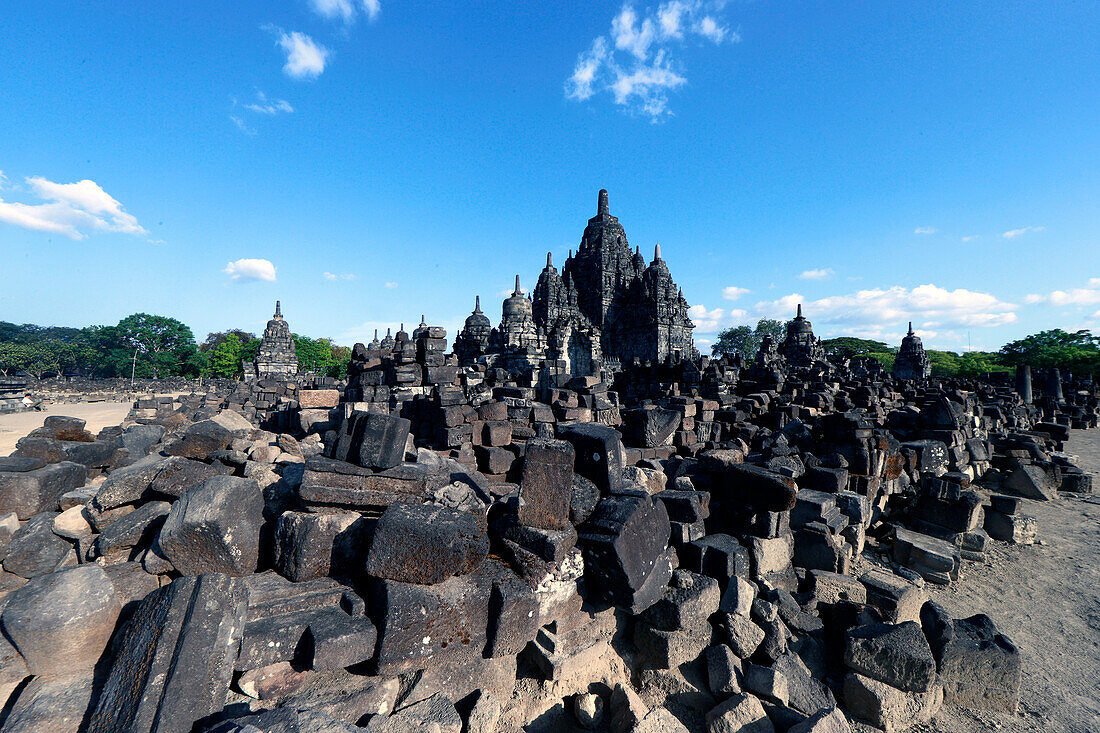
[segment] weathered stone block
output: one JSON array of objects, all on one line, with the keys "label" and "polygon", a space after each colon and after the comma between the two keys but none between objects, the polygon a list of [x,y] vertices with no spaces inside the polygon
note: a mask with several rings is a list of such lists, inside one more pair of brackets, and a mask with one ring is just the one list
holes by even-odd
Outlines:
[{"label": "weathered stone block", "polygon": [[377,578],[405,583],[436,584],[456,575],[468,574],[478,567],[488,554],[489,544],[484,518],[470,513],[433,505],[396,504],[389,507],[377,522],[366,563],[366,573]]},{"label": "weathered stone block", "polygon": [[234,659],[247,612],[248,595],[244,582],[221,574],[211,574],[198,577],[183,577],[149,595],[136,610],[122,634],[118,651],[88,725],[88,733],[117,733],[121,731],[155,731],[159,733],[189,733],[196,722],[224,709],[233,671]]},{"label": "weathered stone block", "polygon": [[258,484],[254,480],[228,476],[216,476],[185,493],[172,507],[159,533],[158,546],[166,558],[184,575],[197,575],[223,572],[233,576],[243,576],[255,572],[258,560],[260,531],[263,520],[264,501]]},{"label": "weathered stone block", "polygon": [[519,495],[518,519],[521,523],[529,526],[553,530],[565,529],[570,526],[569,513],[573,487],[575,453],[572,445],[566,441],[533,439],[528,441],[524,456]]},{"label": "weathered stone block", "polygon": [[122,607],[111,580],[99,565],[88,564],[35,578],[11,594],[0,617],[4,632],[26,661],[28,671],[35,675],[67,675],[80,671],[90,671],[99,659],[113,632]]}]

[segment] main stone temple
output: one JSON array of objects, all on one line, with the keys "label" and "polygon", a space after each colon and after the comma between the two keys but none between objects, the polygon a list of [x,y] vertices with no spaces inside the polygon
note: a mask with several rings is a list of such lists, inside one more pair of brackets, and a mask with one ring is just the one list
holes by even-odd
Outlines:
[{"label": "main stone temple", "polygon": [[622,224],[610,213],[607,190],[599,191],[597,214],[589,219],[576,254],[571,251],[559,273],[550,254],[531,297],[524,295],[517,275],[514,292],[503,303],[501,323],[494,329],[478,303],[455,341],[455,351],[465,365],[482,358],[511,371],[548,367],[555,373],[576,376],[598,375],[602,371],[616,372],[631,364],[675,362],[696,357],[687,302],[675,283],[657,245],[651,262],[647,264],[639,249],[631,250]]}]

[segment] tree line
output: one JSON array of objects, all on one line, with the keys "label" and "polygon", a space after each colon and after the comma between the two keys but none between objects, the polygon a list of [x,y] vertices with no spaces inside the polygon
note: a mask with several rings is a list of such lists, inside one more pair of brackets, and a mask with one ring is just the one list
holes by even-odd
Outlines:
[{"label": "tree line", "polygon": [[[988,373],[1002,373],[1014,371],[1017,365],[1025,364],[1037,368],[1057,367],[1080,375],[1091,374],[1100,378],[1100,336],[1093,336],[1089,330],[1070,332],[1054,328],[1006,344],[996,352],[969,351],[963,353],[926,349],[933,375],[941,377],[975,377]],[[770,335],[777,343],[785,337],[784,324],[778,320],[761,319],[755,327],[743,325],[721,331],[711,349],[714,357],[741,355],[747,361],[754,358],[764,337]],[[850,337],[839,337],[821,341],[827,356],[838,359],[870,358],[879,361],[887,371],[892,368],[899,348],[880,341]]]},{"label": "tree line", "polygon": [[[103,378],[112,377],[162,378],[175,376],[239,378],[243,376],[242,362],[252,361],[261,342],[255,334],[238,329],[211,333],[199,344],[188,325],[169,317],[139,313],[125,317],[113,326],[92,326],[83,328],[55,327],[0,322],[0,375],[7,376],[26,373],[37,378],[61,374]],[[338,345],[328,338],[314,338],[293,334],[300,371],[341,377],[350,359],[350,348]]]}]

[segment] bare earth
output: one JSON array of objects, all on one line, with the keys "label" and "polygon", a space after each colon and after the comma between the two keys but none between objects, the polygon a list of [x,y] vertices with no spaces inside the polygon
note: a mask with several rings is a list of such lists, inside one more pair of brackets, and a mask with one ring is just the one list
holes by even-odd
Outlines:
[{"label": "bare earth", "polygon": [[[1023,683],[1017,716],[972,712],[945,706],[930,725],[920,729],[940,733],[969,733],[973,731],[1042,731],[1052,733],[1095,733],[1100,730],[1100,496],[1064,495],[1057,502],[1025,502],[1022,511],[1037,518],[1041,546],[1009,546],[998,542],[984,565],[965,563],[962,582],[948,588],[932,587],[932,597],[959,618],[985,612],[1019,648],[1023,659]],[[1074,431],[1066,452],[1080,456],[1082,468],[1092,473],[1095,487],[1100,488],[1100,430]]]},{"label": "bare earth", "polygon": [[87,421],[86,429],[94,434],[105,427],[120,424],[129,412],[133,402],[97,402],[53,405],[46,405],[44,410],[0,415],[0,456],[7,456],[16,449],[16,442],[31,431],[42,426],[45,417],[52,415],[61,415],[81,418]]}]

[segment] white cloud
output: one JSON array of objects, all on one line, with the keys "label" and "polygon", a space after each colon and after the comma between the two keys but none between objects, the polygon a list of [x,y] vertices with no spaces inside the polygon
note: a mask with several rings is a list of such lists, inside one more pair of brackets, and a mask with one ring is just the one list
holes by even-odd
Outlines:
[{"label": "white cloud", "polygon": [[725,313],[723,309],[719,308],[708,310],[702,305],[694,305],[689,308],[688,313],[690,317],[700,332],[711,333],[717,331]]},{"label": "white cloud", "polygon": [[235,281],[263,281],[276,282],[276,268],[268,259],[243,258],[227,264],[223,271]]},{"label": "white cloud", "polygon": [[1074,288],[1067,290],[1056,290],[1046,295],[1036,294],[1030,294],[1025,297],[1025,302],[1031,304],[1046,302],[1058,307],[1073,306],[1085,307],[1100,304],[1100,278],[1090,278],[1084,287]]},{"label": "white cloud", "polygon": [[381,9],[380,0],[362,0],[361,4],[351,0],[310,0],[310,5],[315,13],[328,20],[341,20],[346,24],[353,22],[356,18],[360,9],[370,20],[374,20],[379,14]]},{"label": "white cloud", "polygon": [[899,286],[883,289],[871,289],[809,301],[796,292],[776,300],[757,303],[755,309],[760,315],[782,319],[792,317],[799,303],[803,304],[803,312],[811,321],[845,328],[845,334],[856,328],[883,327],[911,320],[925,323],[925,328],[934,325],[950,328],[999,326],[1016,322],[1016,305],[1002,301],[991,294],[963,289],[949,290],[930,284],[909,289]]},{"label": "white cloud", "polygon": [[1067,291],[1057,290],[1050,293],[1049,300],[1053,305],[1058,306],[1076,305],[1084,306],[1100,304],[1100,288],[1077,288]]},{"label": "white cloud", "polygon": [[601,66],[608,58],[607,43],[605,37],[599,37],[594,40],[590,49],[579,56],[573,74],[566,83],[566,96],[571,99],[583,101],[591,97],[594,93],[593,86]]},{"label": "white cloud", "polygon": [[281,99],[268,99],[264,92],[257,90],[256,95],[256,101],[252,103],[244,105],[244,108],[256,113],[273,116],[282,113],[290,113],[294,112],[294,108],[285,100]]},{"label": "white cloud", "polygon": [[1009,230],[1003,233],[1002,237],[1006,239],[1014,239],[1029,233],[1044,231],[1045,227],[1039,226],[1040,227],[1029,226],[1017,229]]},{"label": "white cloud", "polygon": [[7,183],[7,178],[4,174],[2,170],[0,170],[0,190],[2,190],[6,187]]},{"label": "white cloud", "polygon": [[392,282],[386,282],[383,286],[387,289],[394,289],[398,287],[398,282],[394,282],[390,281]]},{"label": "white cloud", "polygon": [[283,69],[286,74],[292,78],[299,79],[310,79],[318,77],[324,70],[327,59],[330,53],[328,49],[317,43],[308,35],[295,31],[289,34],[279,29],[274,29],[277,34],[277,43],[287,55],[287,59]]},{"label": "white cloud", "polygon": [[241,133],[248,135],[256,135],[257,133],[256,129],[249,126],[240,116],[230,114],[229,118]]},{"label": "white cloud", "polygon": [[350,281],[357,277],[353,274],[348,273],[342,274],[337,274],[325,271],[323,274],[324,279],[331,281],[335,281],[339,280]]},{"label": "white cloud", "polygon": [[686,83],[686,79],[674,71],[666,54],[662,51],[658,53],[652,64],[636,66],[630,73],[617,69],[611,88],[614,100],[619,105],[638,110],[656,120],[660,119],[667,111],[668,100],[667,90],[674,89]]},{"label": "white cloud", "polygon": [[723,289],[722,294],[724,299],[729,300],[737,300],[743,296],[751,293],[752,291],[748,289],[734,286],[729,286],[724,288]]},{"label": "white cloud", "polygon": [[979,238],[979,235],[967,235],[961,237],[961,241],[965,243],[972,241]]},{"label": "white cloud", "polygon": [[929,235],[934,234],[937,232],[936,228],[929,226],[922,226],[918,227],[914,230],[914,234],[921,235]]},{"label": "white cloud", "polygon": [[693,25],[694,32],[710,40],[716,44],[720,44],[729,33],[735,42],[740,41],[740,36],[735,33],[730,34],[729,30],[721,25],[716,19],[711,16],[707,15]]},{"label": "white cloud", "polygon": [[711,7],[718,9],[725,4],[698,0],[671,0],[657,6],[638,10],[628,1],[613,18],[609,34],[596,37],[588,49],[579,54],[572,73],[564,86],[567,99],[585,101],[599,92],[608,92],[616,104],[631,112],[645,115],[655,122],[668,115],[668,93],[686,84],[687,80],[672,55],[673,45],[681,45],[692,37],[702,38],[718,44],[728,38],[735,42],[740,40],[738,35],[722,25],[718,18],[704,12]]},{"label": "white cloud", "polygon": [[95,182],[87,179],[74,183],[58,184],[41,177],[30,177],[25,179],[34,194],[47,203],[33,204],[0,201],[0,221],[36,231],[61,234],[75,240],[82,240],[92,231],[106,231],[137,235],[148,235],[148,231],[142,227],[134,216],[124,211],[121,203],[109,195]]},{"label": "white cloud", "polygon": [[798,275],[798,279],[809,280],[824,280],[830,278],[835,272],[830,268],[807,270]]}]

